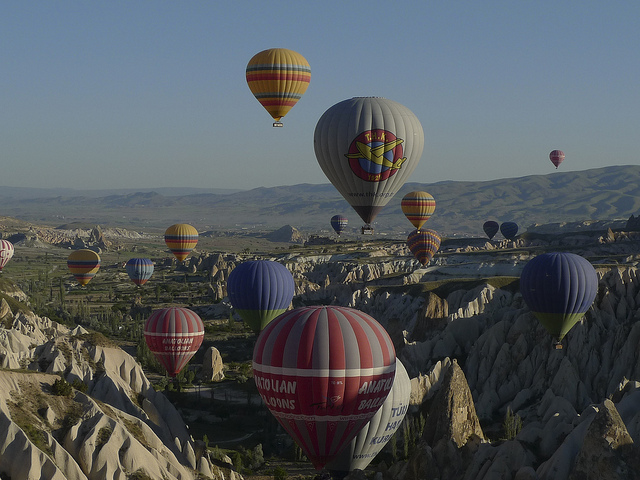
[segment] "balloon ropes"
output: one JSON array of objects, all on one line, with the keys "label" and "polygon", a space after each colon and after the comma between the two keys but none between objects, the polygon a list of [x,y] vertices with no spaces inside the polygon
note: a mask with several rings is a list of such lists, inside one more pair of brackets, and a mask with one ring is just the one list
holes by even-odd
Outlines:
[{"label": "balloon ropes", "polygon": [[154,271],[154,264],[149,258],[132,258],[127,261],[125,267],[128,275],[133,282],[134,283],[139,286],[144,285],[151,277]]},{"label": "balloon ropes", "polygon": [[189,309],[181,307],[170,307],[154,311],[146,321],[144,327],[144,333],[145,341],[151,351],[165,368],[171,377],[175,377],[184,367],[193,356],[202,343],[204,336],[204,324],[198,315]]},{"label": "balloon ropes", "polygon": [[500,226],[500,231],[505,239],[512,240],[517,236],[518,229],[518,225],[514,222],[503,222]]},{"label": "balloon ropes", "polygon": [[100,269],[101,260],[98,254],[92,250],[86,249],[81,249],[73,252],[68,256],[67,265],[69,269],[81,286],[86,286]]},{"label": "balloon ropes", "polygon": [[535,257],[526,264],[522,271],[520,279],[520,291],[525,302],[544,327],[556,341],[556,348],[562,348],[560,343],[569,330],[580,320],[593,303],[598,289],[598,279],[596,271],[589,261],[578,255],[570,253],[556,253],[544,253]]},{"label": "balloon ropes", "polygon": [[493,238],[498,232],[500,228],[498,223],[496,221],[488,220],[490,221],[486,221],[483,225],[483,229],[489,240],[492,240]]},{"label": "balloon ropes", "polygon": [[419,162],[424,146],[424,135],[422,127],[416,116],[407,107],[388,99],[373,97],[356,97],[339,103],[329,108],[320,118],[314,131],[314,149],[319,165],[332,184],[364,221],[363,233],[372,233],[371,224],[378,213],[405,183]]},{"label": "balloon ropes", "polygon": [[246,68],[246,81],[251,91],[260,103],[274,119],[273,127],[282,127],[283,125],[280,121],[300,99],[307,89],[310,82],[311,74],[310,65],[302,55],[292,50],[281,48],[272,48],[260,52],[251,58]]},{"label": "balloon ropes", "polygon": [[418,191],[408,193],[404,196],[401,202],[401,209],[407,218],[417,230],[420,230],[424,224],[431,216],[434,212],[436,207],[436,202],[432,195],[426,192]]},{"label": "balloon ropes", "polygon": [[429,229],[423,230],[415,230],[410,233],[407,239],[407,244],[410,250],[418,261],[424,266],[426,266],[438,250],[441,242],[441,238],[437,232]]},{"label": "balloon ropes", "polygon": [[193,226],[186,224],[175,224],[167,228],[164,235],[165,243],[169,249],[180,262],[184,261],[189,254],[195,247],[198,241],[198,232]]},{"label": "balloon ropes", "polygon": [[278,421],[302,449],[317,469],[321,469],[347,445],[382,406],[392,388],[396,369],[395,349],[386,330],[371,316],[352,308],[333,306],[313,306],[298,308],[284,313],[268,324],[258,337],[253,354],[253,369],[256,386],[265,404]]},{"label": "balloon ropes", "polygon": [[330,222],[332,227],[339,237],[344,230],[348,224],[348,219],[345,217],[341,215],[335,215],[331,218]]},{"label": "balloon ropes", "polygon": [[246,261],[236,266],[229,275],[227,283],[227,290],[229,299],[233,307],[254,332],[258,333],[277,316],[285,312],[289,307],[295,292],[294,280],[289,270],[280,263],[266,260]]},{"label": "balloon ropes", "polygon": [[2,239],[0,242],[0,273],[2,273],[2,270],[13,256],[14,254],[14,247],[12,243],[6,240]]},{"label": "balloon ropes", "polygon": [[556,169],[558,168],[560,164],[564,161],[565,157],[565,155],[563,151],[559,150],[554,150],[550,152],[549,157],[551,162],[555,165]]},{"label": "balloon ropes", "polygon": [[367,424],[362,428],[354,439],[332,460],[326,466],[334,479],[343,477],[351,471],[357,469],[364,470],[375,457],[385,446],[401,425],[408,410],[411,391],[411,382],[404,366],[400,360],[396,358],[396,370],[394,382],[391,391],[380,408]]}]

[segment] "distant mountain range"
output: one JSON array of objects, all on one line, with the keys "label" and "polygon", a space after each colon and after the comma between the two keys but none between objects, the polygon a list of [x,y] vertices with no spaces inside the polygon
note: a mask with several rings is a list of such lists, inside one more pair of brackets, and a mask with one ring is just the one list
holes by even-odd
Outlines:
[{"label": "distant mountain range", "polygon": [[[199,231],[221,229],[254,229],[268,231],[289,224],[304,232],[330,231],[329,218],[338,213],[348,217],[350,232],[356,232],[363,222],[331,184],[301,184],[268,188],[260,188],[244,191],[219,191],[199,189],[148,189],[144,191],[122,190],[83,191],[0,187],[0,215],[51,225],[79,222],[131,228],[164,228],[173,223],[183,222],[193,224]],[[606,167],[576,172],[555,171],[550,174],[477,182],[448,181],[435,183],[407,183],[377,216],[374,227],[379,234],[404,235],[413,229],[401,211],[400,200],[409,191],[423,190],[433,195],[437,204],[435,213],[424,227],[436,229],[443,235],[483,236],[482,225],[486,220],[518,222],[521,232],[534,224],[593,221],[621,220],[640,213],[640,165]]]}]

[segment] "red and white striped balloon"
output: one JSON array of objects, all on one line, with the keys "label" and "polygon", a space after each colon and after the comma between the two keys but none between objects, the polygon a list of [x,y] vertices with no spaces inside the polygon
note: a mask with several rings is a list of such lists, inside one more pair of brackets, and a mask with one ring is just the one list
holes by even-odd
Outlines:
[{"label": "red and white striped balloon", "polygon": [[0,273],[4,267],[13,256],[14,254],[14,247],[12,243],[6,240],[0,240]]},{"label": "red and white striped balloon", "polygon": [[333,306],[300,307],[283,313],[266,326],[257,339],[253,356],[254,379],[259,392],[270,411],[303,450],[316,469],[320,469],[339,452],[373,416],[384,402],[392,387],[396,368],[395,350],[388,334],[380,324],[370,316],[352,308]]},{"label": "red and white striped balloon", "polygon": [[145,323],[144,330],[145,341],[151,351],[165,368],[170,376],[175,377],[193,356],[202,343],[204,336],[204,324],[198,315],[189,309],[181,307],[170,307],[154,311]]}]

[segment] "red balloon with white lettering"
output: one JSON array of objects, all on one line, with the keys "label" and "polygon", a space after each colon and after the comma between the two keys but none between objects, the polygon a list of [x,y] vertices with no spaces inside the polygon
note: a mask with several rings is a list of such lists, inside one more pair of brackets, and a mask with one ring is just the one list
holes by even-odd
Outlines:
[{"label": "red balloon with white lettering", "polygon": [[283,427],[303,450],[316,469],[321,469],[350,442],[383,404],[393,385],[396,367],[395,349],[386,330],[371,316],[352,308],[335,306],[313,306],[299,308],[283,313],[266,326],[257,339],[253,355],[253,369],[256,386],[265,404]]},{"label": "red balloon with white lettering", "polygon": [[184,367],[193,356],[202,343],[204,336],[204,324],[198,315],[189,309],[181,307],[170,307],[153,311],[145,323],[144,330],[145,340],[150,350],[165,368],[170,376],[175,377]]}]

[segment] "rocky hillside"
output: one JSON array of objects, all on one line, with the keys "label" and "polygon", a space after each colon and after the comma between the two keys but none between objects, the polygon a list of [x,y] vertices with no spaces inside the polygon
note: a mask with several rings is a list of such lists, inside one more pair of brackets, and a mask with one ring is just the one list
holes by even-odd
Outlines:
[{"label": "rocky hillside", "polygon": [[[610,479],[640,478],[640,322],[640,273],[638,269],[640,238],[636,233],[609,233],[599,234],[541,235],[509,242],[448,242],[428,268],[421,268],[402,244],[363,248],[358,252],[313,255],[289,253],[276,258],[294,273],[297,289],[294,305],[334,303],[351,306],[371,314],[387,328],[412,379],[413,413],[422,412],[427,418],[420,444],[412,458],[381,469],[385,476],[398,480],[437,479],[485,479],[548,480],[589,478]],[[596,301],[583,320],[568,333],[563,350],[555,349],[552,340],[525,305],[518,290],[518,278],[523,265],[536,254],[549,250],[570,250],[589,258],[596,267],[600,284]],[[224,316],[230,307],[225,297],[224,282],[235,265],[248,257],[215,255],[192,259],[192,269],[210,269],[212,281],[222,302],[209,308],[208,314]],[[509,434],[505,429],[505,419],[510,414],[523,423]]]},{"label": "rocky hillside", "polygon": [[144,478],[185,480],[210,478],[220,480],[236,479],[235,471],[217,466],[221,463],[211,459],[201,443],[193,441],[184,422],[177,411],[164,395],[155,391],[139,365],[132,357],[100,335],[88,333],[80,327],[73,330],[32,313],[22,304],[16,302],[16,297],[24,299],[18,292],[6,292],[0,303],[0,431],[0,477],[15,479],[67,479],[82,480]]},{"label": "rocky hillside", "polygon": [[[412,414],[426,419],[416,448],[408,459],[375,467],[385,479],[514,480],[640,479],[640,352],[640,314],[639,233],[610,231],[556,234],[544,233],[524,235],[513,241],[447,240],[428,268],[417,264],[403,242],[375,242],[292,249],[271,258],[286,265],[297,283],[293,305],[336,304],[355,307],[372,315],[386,327],[412,379]],[[156,393],[133,359],[101,338],[39,318],[8,301],[0,309],[0,424],[0,471],[13,478],[40,478],[35,472],[49,472],[48,478],[124,478],[143,468],[152,478],[229,478],[234,472],[218,468],[197,442],[192,441],[182,419],[162,394]],[[519,292],[519,275],[525,263],[539,253],[552,250],[575,251],[590,260],[596,268],[600,286],[593,306],[565,338],[563,350],[556,350],[549,336],[526,307]],[[196,307],[205,318],[228,318],[232,310],[225,291],[230,271],[252,255],[202,253],[189,259],[186,266],[191,272],[206,272],[216,303]],[[52,395],[58,371],[69,381],[86,383],[87,391],[74,390],[69,398]],[[21,454],[30,462],[9,461]],[[15,290],[10,298],[26,298]]]}]

